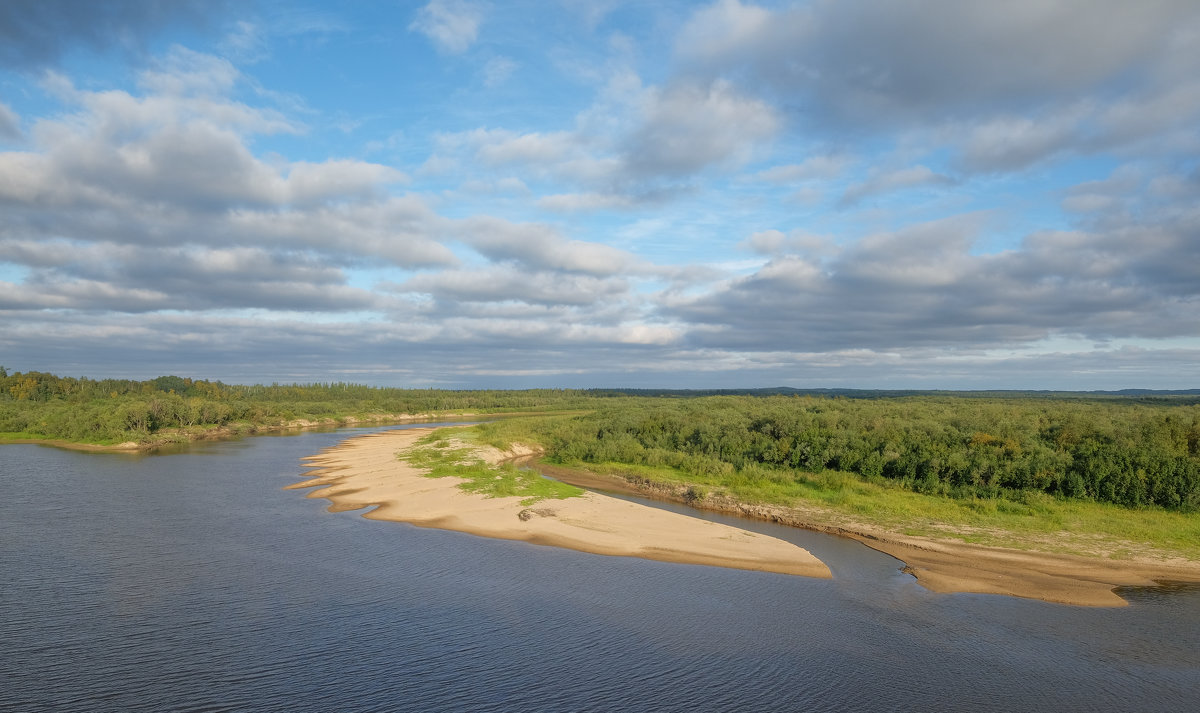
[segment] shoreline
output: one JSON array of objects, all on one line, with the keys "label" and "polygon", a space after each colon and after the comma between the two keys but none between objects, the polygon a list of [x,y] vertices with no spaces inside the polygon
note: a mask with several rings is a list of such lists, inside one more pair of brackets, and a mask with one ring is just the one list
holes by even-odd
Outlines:
[{"label": "shoreline", "polygon": [[[535,463],[536,453],[509,454],[508,459],[518,459],[559,480],[589,488],[619,492],[686,505],[699,509],[800,528],[852,539],[899,560],[923,587],[935,592],[998,594],[1078,606],[1119,607],[1129,603],[1114,591],[1121,587],[1151,587],[1173,582],[1200,583],[1200,563],[1192,561],[1163,561],[1144,559],[1113,559],[971,544],[957,539],[902,535],[861,523],[830,525],[827,518],[814,518],[801,509],[749,504],[726,498],[689,499],[683,489],[632,481],[619,477]],[[226,426],[198,431],[173,432],[150,441],[104,445],[34,438],[2,440],[0,444],[34,444],[85,452],[136,454],[195,441],[234,439],[249,436],[355,426],[380,426],[479,417],[477,413],[454,414],[382,414],[359,418],[307,420],[301,419],[279,424],[233,428]],[[330,511],[361,509],[378,503],[352,503],[343,491],[338,502],[331,499]],[[585,546],[481,532],[485,536],[515,539],[588,551]],[[452,519],[445,522],[413,522],[423,526],[467,531]],[[363,515],[377,519],[398,519],[376,510]],[[321,485],[313,482],[290,486],[295,488]],[[651,558],[672,561],[665,552]],[[722,566],[721,562],[694,562]]]},{"label": "shoreline", "polygon": [[33,444],[86,452],[135,453],[152,451],[159,448],[203,441],[231,440],[249,436],[295,432],[299,433],[311,430],[395,425],[497,416],[502,414],[451,413],[447,414],[377,414],[365,417],[346,416],[341,418],[295,419],[284,423],[268,424],[256,424],[244,423],[212,427],[194,427],[157,431],[146,441],[127,441],[116,444],[98,444],[50,438],[20,438],[0,440],[0,446],[7,444]]},{"label": "shoreline", "polygon": [[694,508],[850,538],[903,562],[903,571],[913,575],[924,588],[940,593],[997,594],[1077,606],[1104,607],[1128,606],[1128,602],[1114,591],[1121,587],[1151,587],[1170,582],[1200,583],[1200,563],[1139,560],[1118,560],[972,544],[958,540],[896,534],[883,529],[861,525],[834,526],[814,520],[800,509],[748,504],[725,498],[689,499],[682,490],[631,481],[615,476],[577,471],[564,467],[530,464],[555,478],[583,487],[593,487],[686,505]]},{"label": "shoreline", "polygon": [[[521,497],[488,497],[460,490],[460,478],[428,478],[425,471],[400,460],[396,455],[433,429],[408,429],[355,436],[303,459],[312,470],[287,489],[313,488],[305,497],[328,499],[330,511],[349,511],[369,508],[364,517],[599,554],[822,578],[832,577],[827,566],[803,548],[771,537],[591,492],[575,497],[523,505]],[[490,450],[485,460],[495,463],[522,455]]]}]

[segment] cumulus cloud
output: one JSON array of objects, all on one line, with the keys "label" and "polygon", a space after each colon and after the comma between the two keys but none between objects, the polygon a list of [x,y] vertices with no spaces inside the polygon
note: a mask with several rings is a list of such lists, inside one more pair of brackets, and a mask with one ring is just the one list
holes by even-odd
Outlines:
[{"label": "cumulus cloud", "polygon": [[228,98],[242,77],[227,61],[177,48],[138,79],[143,93],[80,90],[63,76],[50,74],[44,85],[72,108],[72,112],[33,122],[26,151],[0,152],[0,199],[6,218],[0,229],[0,254],[4,262],[26,268],[24,282],[2,284],[4,308],[132,312],[171,310],[258,309],[324,312],[376,310],[386,306],[376,294],[350,285],[343,268],[370,259],[405,267],[455,264],[457,258],[438,238],[443,220],[416,197],[389,195],[388,187],[405,183],[407,176],[389,166],[348,159],[309,162],[263,161],[248,146],[255,134],[304,130],[278,111],[251,107]]},{"label": "cumulus cloud", "polygon": [[[300,380],[346,374],[351,380],[419,384],[425,370],[450,385],[695,385],[698,373],[722,387],[779,382],[871,386],[882,372],[913,386],[1028,384],[1023,369],[1093,370],[1179,384],[1152,369],[1200,377],[1200,65],[1195,3],[1019,0],[1014,3],[858,0],[771,4],[723,0],[688,12],[662,75],[658,58],[639,53],[649,32],[612,35],[570,78],[593,89],[594,97],[563,96],[560,103],[583,108],[570,116],[493,111],[478,125],[476,104],[451,115],[414,179],[382,157],[412,159],[428,127],[402,126],[404,146],[383,132],[363,146],[378,162],[349,156],[282,155],[312,128],[330,123],[258,85],[229,58],[250,63],[263,56],[265,35],[293,32],[257,21],[234,24],[219,57],[178,47],[145,62],[132,85],[98,90],[97,78],[68,77],[52,70],[64,47],[104,48],[126,40],[86,40],[88,29],[63,25],[64,43],[38,49],[30,39],[61,19],[63,4],[49,3],[50,18],[27,33],[1,61],[61,105],[51,113],[0,103],[0,353],[38,367],[51,354],[57,367],[82,374],[99,354],[126,361],[133,377],[147,369],[233,379],[287,380],[279,354],[304,354]],[[402,20],[445,55],[476,49],[487,6],[479,3],[434,0]],[[477,88],[503,85],[505,95],[527,90],[512,83],[517,61],[492,44],[454,76]],[[998,174],[1038,169],[1040,196],[1009,189],[1016,182]],[[680,19],[675,12],[626,8],[658,22],[654,32]],[[1104,159],[1052,174],[1059,162],[1101,154]],[[840,196],[840,212],[796,205]],[[523,74],[538,70],[538,52],[519,54]],[[891,212],[889,206],[933,193],[937,199]],[[1089,174],[1095,163],[1123,164],[1108,177]],[[638,62],[655,62],[654,83],[643,83]],[[135,40],[155,23],[129,21]],[[933,220],[948,205],[962,214]]]},{"label": "cumulus cloud", "polygon": [[906,0],[879,5],[861,0],[821,2],[778,10],[776,14],[732,0],[726,0],[696,14],[677,39],[677,54],[687,63],[711,69],[727,63],[745,62],[758,79],[782,88],[814,93],[842,117],[868,122],[897,120],[894,114],[871,115],[884,108],[899,112],[902,117],[928,116],[928,110],[975,110],[984,105],[1052,100],[1064,93],[1086,91],[1123,78],[1128,72],[1151,73],[1180,62],[1194,67],[1197,58],[1170,57],[1165,51],[1175,37],[1194,30],[1198,17],[1194,4],[1183,0],[1153,0],[1135,5],[1115,0],[1021,0],[1015,3],[964,3],[953,0]]},{"label": "cumulus cloud", "polygon": [[198,311],[247,308],[320,312],[374,309],[379,306],[379,298],[367,291],[347,286],[343,272],[315,262],[311,257],[279,254],[251,248],[216,250],[174,249],[130,250],[117,246],[58,245],[57,249],[70,251],[72,260],[51,270],[40,270],[16,290],[20,295],[23,309],[66,309],[90,312],[117,312],[140,313],[167,310]]},{"label": "cumulus cloud", "polygon": [[735,0],[723,0],[696,12],[678,35],[675,51],[683,72],[700,77],[737,77],[740,84],[784,102],[811,126],[830,133],[921,131],[933,126],[957,126],[964,167],[988,171],[1017,169],[1063,152],[1085,152],[1145,140],[1165,132],[1195,134],[1200,56],[1193,48],[1200,25],[1200,7],[1187,0],[1157,0],[1133,4],[1116,0],[1023,0],[1013,3],[965,3],[954,0],[905,0],[881,4],[857,0],[830,0],[769,10]]},{"label": "cumulus cloud", "polygon": [[551,270],[602,276],[619,274],[635,267],[638,261],[627,252],[604,244],[566,239],[550,226],[535,224],[518,224],[492,217],[478,216],[458,222],[455,230],[461,239],[490,260],[498,262],[509,262],[540,270]]},{"label": "cumulus cloud", "polygon": [[740,94],[731,83],[719,80],[706,86],[686,85],[653,92],[647,102],[642,123],[627,139],[624,147],[626,166],[636,176],[681,176],[691,174],[712,165],[738,164],[748,160],[757,144],[773,137],[780,128],[780,119],[775,110],[765,102]]},{"label": "cumulus cloud", "polygon": [[481,5],[463,0],[432,0],[428,4],[419,9],[409,28],[426,36],[442,51],[454,54],[465,52],[477,39],[479,29],[484,19],[484,11]]},{"label": "cumulus cloud", "polygon": [[[733,171],[755,157],[783,128],[779,113],[766,102],[741,94],[731,83],[721,80],[705,84],[683,84],[666,87],[643,87],[635,78],[621,73],[615,90],[611,84],[597,103],[576,117],[576,127],[570,130],[519,132],[506,129],[484,128],[440,136],[435,160],[441,166],[457,154],[488,168],[521,169],[542,180],[568,181],[586,190],[541,197],[539,206],[556,212],[624,208],[662,200],[685,189],[688,181],[706,171]],[[831,170],[815,160],[808,169],[814,172]]]},{"label": "cumulus cloud", "polygon": [[3,235],[35,239],[47,235],[148,246],[183,243],[222,246],[267,242],[279,249],[304,249],[348,255],[376,255],[405,266],[453,263],[452,253],[436,242],[436,216],[417,199],[388,196],[385,187],[404,183],[408,177],[389,166],[336,158],[322,162],[267,163],[251,153],[247,142],[254,133],[295,132],[301,129],[278,112],[253,108],[228,99],[225,95],[239,77],[226,62],[209,58],[183,68],[173,60],[144,76],[142,85],[153,89],[140,97],[119,91],[91,92],[77,89],[63,78],[52,80],[56,91],[79,108],[73,115],[37,121],[31,131],[34,151],[0,153],[0,198],[9,217]]},{"label": "cumulus cloud", "polygon": [[1195,214],[1166,216],[1150,225],[1117,215],[1096,222],[1094,230],[1031,233],[1019,249],[993,254],[974,254],[972,249],[987,221],[986,215],[972,214],[916,225],[900,231],[870,235],[824,261],[779,250],[787,236],[769,232],[750,237],[749,246],[776,256],[751,276],[734,279],[703,295],[673,296],[663,301],[664,314],[693,326],[687,340],[700,347],[750,351],[800,350],[814,353],[859,348],[877,352],[938,346],[949,351],[1032,344],[1056,335],[1074,335],[1093,340],[1200,336],[1200,317],[1193,316],[1200,292],[1200,248],[1189,238],[1200,225]]}]

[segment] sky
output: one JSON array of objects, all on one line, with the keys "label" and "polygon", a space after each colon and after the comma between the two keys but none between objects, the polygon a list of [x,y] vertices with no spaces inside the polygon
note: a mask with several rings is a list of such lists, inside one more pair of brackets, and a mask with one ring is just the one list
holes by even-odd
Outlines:
[{"label": "sky", "polygon": [[247,384],[338,381],[421,388],[630,387],[656,388],[1177,389],[1200,387],[1200,4],[1192,0],[815,0],[808,2],[549,0],[356,1],[6,0],[0,4],[0,364],[17,371],[144,379],[169,374]]}]

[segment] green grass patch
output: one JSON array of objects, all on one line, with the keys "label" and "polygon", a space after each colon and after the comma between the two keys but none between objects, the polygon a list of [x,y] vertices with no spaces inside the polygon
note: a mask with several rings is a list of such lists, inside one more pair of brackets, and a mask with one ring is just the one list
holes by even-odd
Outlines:
[{"label": "green grass patch", "polygon": [[817,473],[749,468],[731,475],[700,477],[669,467],[604,463],[573,463],[569,466],[595,473],[676,486],[703,488],[709,494],[730,497],[745,503],[796,507],[816,524],[834,526],[861,524],[908,535],[950,539],[1001,547],[1092,556],[1128,557],[1134,554],[1200,560],[1200,515],[1149,508],[1134,510],[1112,504],[1055,498],[1042,493],[1023,493],[1020,500],[964,498],[919,494],[887,480],[872,482],[854,474],[835,471]]},{"label": "green grass patch", "polygon": [[452,446],[451,437],[460,442],[473,440],[473,433],[465,429],[439,429],[421,439],[410,449],[399,454],[399,458],[416,467],[429,470],[428,478],[456,477],[465,480],[457,486],[466,492],[479,494],[489,498],[520,497],[522,506],[529,506],[546,499],[564,499],[582,495],[585,491],[580,488],[545,478],[535,471],[519,468],[511,464],[491,465],[474,455],[471,446]]},{"label": "green grass patch", "polygon": [[25,431],[21,432],[0,432],[0,441],[36,440],[49,438],[43,434]]},{"label": "green grass patch", "polygon": [[24,432],[0,432],[0,442],[37,441],[52,443],[75,443],[87,446],[109,446],[124,442],[132,439],[95,438],[73,439],[60,438],[38,432],[22,431]]}]

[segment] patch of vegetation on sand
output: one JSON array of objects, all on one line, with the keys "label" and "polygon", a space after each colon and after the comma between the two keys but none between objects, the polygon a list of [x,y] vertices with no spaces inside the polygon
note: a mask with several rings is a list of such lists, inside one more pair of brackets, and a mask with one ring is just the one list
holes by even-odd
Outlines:
[{"label": "patch of vegetation on sand", "polygon": [[518,467],[510,463],[490,464],[478,456],[478,448],[470,443],[470,434],[463,429],[439,429],[420,440],[411,448],[398,454],[399,458],[416,467],[429,470],[427,477],[433,478],[454,477],[464,480],[458,487],[466,492],[479,494],[489,498],[522,497],[521,505],[527,507],[546,499],[563,499],[582,495],[585,491],[577,487],[546,478],[535,471]]}]

